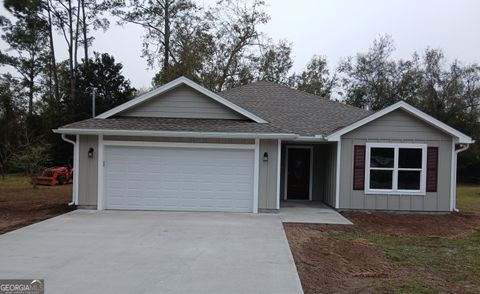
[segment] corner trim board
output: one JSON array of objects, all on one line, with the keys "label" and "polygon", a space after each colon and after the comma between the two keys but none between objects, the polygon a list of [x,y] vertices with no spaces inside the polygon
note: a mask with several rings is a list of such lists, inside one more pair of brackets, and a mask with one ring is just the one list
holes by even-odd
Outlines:
[{"label": "corner trim board", "polygon": [[335,198],[335,208],[338,209],[340,204],[340,177],[341,157],[341,139],[337,141],[336,167],[336,180],[335,187],[336,185]]},{"label": "corner trim board", "polygon": [[260,151],[260,141],[259,139],[255,139],[254,160],[254,177],[253,206],[253,213],[258,213],[258,203],[259,183],[259,177]]},{"label": "corner trim board", "polygon": [[277,173],[276,192],[276,208],[277,210],[280,209],[280,187],[281,167],[281,142],[283,142],[279,139],[277,145],[278,143],[277,150]]},{"label": "corner trim board", "polygon": [[98,166],[97,170],[98,174],[97,193],[97,210],[103,210],[105,209],[104,202],[104,144],[103,135],[99,135],[98,138]]}]

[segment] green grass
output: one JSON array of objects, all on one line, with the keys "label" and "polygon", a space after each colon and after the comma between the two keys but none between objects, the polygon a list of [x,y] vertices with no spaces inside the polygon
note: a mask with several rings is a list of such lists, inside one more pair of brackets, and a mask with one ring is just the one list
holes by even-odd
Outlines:
[{"label": "green grass", "polygon": [[407,293],[430,294],[437,293],[439,291],[429,285],[423,280],[418,278],[412,278],[407,281],[391,280],[383,281],[381,285],[377,288],[378,292],[384,293],[401,294]]},{"label": "green grass", "polygon": [[480,286],[480,231],[477,231],[466,238],[454,239],[446,239],[435,237],[392,236],[388,235],[353,232],[338,232],[327,234],[330,238],[346,240],[356,240],[361,239],[371,241],[387,258],[393,265],[399,268],[407,269],[412,275],[408,280],[396,279],[390,279],[382,282],[378,289],[391,293],[435,293],[442,290],[436,288],[434,284],[427,279],[422,279],[414,275],[416,269],[425,269],[448,279],[449,282],[460,282]]},{"label": "green grass", "polygon": [[457,208],[462,212],[480,212],[480,185],[458,185],[457,190]]},{"label": "green grass", "polygon": [[[479,230],[464,238],[450,239],[438,237],[406,236],[396,236],[358,232],[334,232],[327,234],[330,238],[346,240],[356,240],[361,239],[371,241],[396,268],[406,270],[411,276],[407,279],[388,279],[381,282],[378,287],[379,292],[398,293],[435,293],[446,290],[427,277],[423,278],[421,274],[416,275],[418,269],[426,270],[446,279],[450,283],[461,283],[480,287],[480,227]],[[480,186],[466,185],[459,185],[457,191],[457,208],[463,213],[480,213]]]},{"label": "green grass", "polygon": [[23,174],[7,174],[4,179],[3,179],[0,174],[0,191],[4,189],[10,189],[27,188],[31,187],[31,179]]}]

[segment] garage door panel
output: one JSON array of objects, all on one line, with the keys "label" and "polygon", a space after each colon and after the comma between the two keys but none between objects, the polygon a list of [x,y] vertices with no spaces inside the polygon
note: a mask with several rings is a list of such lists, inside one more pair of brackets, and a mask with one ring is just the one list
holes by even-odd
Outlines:
[{"label": "garage door panel", "polygon": [[251,212],[253,205],[253,150],[173,148],[127,147],[107,146],[105,150],[106,165],[105,170],[105,189],[106,207],[110,209],[174,210],[234,211],[241,212]]}]

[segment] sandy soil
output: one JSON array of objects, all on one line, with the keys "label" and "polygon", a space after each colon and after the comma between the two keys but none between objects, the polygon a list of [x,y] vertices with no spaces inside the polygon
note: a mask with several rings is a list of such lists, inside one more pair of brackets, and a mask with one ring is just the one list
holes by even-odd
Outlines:
[{"label": "sandy soil", "polygon": [[63,185],[65,186],[45,187],[41,187],[34,189],[30,187],[20,188],[4,188],[0,189],[0,234],[4,233],[41,221],[67,212],[73,209],[67,205],[71,200],[71,193],[72,185]]}]

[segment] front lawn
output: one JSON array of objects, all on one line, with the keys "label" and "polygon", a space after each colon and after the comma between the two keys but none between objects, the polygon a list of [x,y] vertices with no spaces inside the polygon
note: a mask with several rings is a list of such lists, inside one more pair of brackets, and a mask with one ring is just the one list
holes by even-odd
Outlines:
[{"label": "front lawn", "polygon": [[71,200],[72,185],[54,186],[39,186],[35,189],[33,189],[29,179],[23,175],[15,174],[10,174],[4,179],[0,179],[0,234],[17,229],[24,226],[71,211],[72,208],[67,205]]},{"label": "front lawn", "polygon": [[465,213],[474,212],[480,213],[480,186],[476,185],[459,185],[457,189],[457,207],[460,211]]},{"label": "front lawn", "polygon": [[439,215],[435,214],[402,214],[349,212],[343,214],[356,225],[348,226],[294,224],[284,224],[305,293],[446,293],[480,293],[480,186],[462,186],[458,188],[457,208],[462,212],[454,214]]}]

